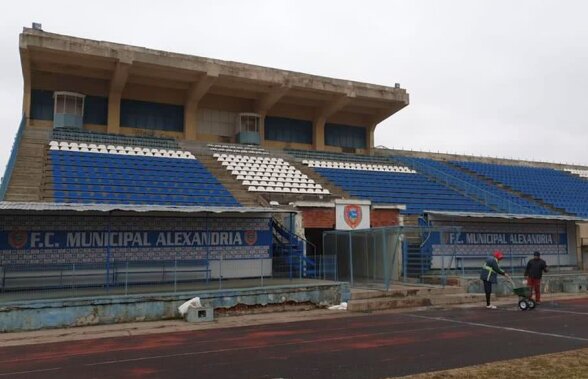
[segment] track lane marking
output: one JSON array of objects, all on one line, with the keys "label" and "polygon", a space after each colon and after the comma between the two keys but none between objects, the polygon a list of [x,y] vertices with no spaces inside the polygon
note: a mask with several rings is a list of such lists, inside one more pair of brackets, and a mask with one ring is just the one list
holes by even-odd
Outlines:
[{"label": "track lane marking", "polygon": [[418,332],[432,330],[449,329],[456,328],[456,326],[446,327],[441,327],[437,326],[435,327],[414,329],[410,329],[394,331],[387,331],[376,333],[370,333],[358,335],[342,336],[327,338],[321,338],[304,341],[297,341],[265,345],[263,346],[249,346],[209,350],[170,354],[115,360],[104,361],[84,364],[84,366],[92,366],[107,365],[151,360],[169,358],[210,354],[239,351],[253,349],[270,348],[286,346],[311,344],[330,341],[338,341],[360,337],[365,337],[378,336],[402,333]]},{"label": "track lane marking", "polygon": [[[142,350],[135,345],[118,348],[92,352],[70,352],[67,357],[86,356],[94,354],[121,352],[130,352]],[[0,365],[5,364],[23,363],[31,361],[39,362],[38,358],[19,357],[8,359],[0,360]],[[220,341],[219,338],[210,337],[209,339],[191,341],[190,347],[195,347],[199,345],[204,345]],[[246,341],[246,337],[241,335],[233,337],[234,333],[225,336],[221,336],[221,340],[227,342],[233,342]],[[350,330],[349,324],[332,328],[321,328],[321,331],[328,332],[338,332],[343,330],[348,331]],[[356,326],[353,330],[370,329],[378,326],[377,324],[368,323],[364,323],[364,326]],[[402,321],[396,321],[379,326],[389,328],[392,327],[399,327],[403,325]],[[150,339],[157,338],[158,334],[146,335],[133,336],[139,338],[148,337],[145,339]],[[312,336],[316,334],[316,330],[306,328],[304,334]],[[62,357],[62,353],[54,353],[56,354],[42,359],[45,361],[50,360],[56,357]],[[415,326],[426,321],[424,320],[415,321]],[[259,328],[256,332],[269,330],[266,328]],[[421,329],[414,328],[412,329],[407,329],[407,331],[416,331]],[[90,340],[81,340],[75,342],[86,342]],[[422,330],[435,329],[433,328],[423,328]],[[364,333],[357,336],[369,335]],[[296,330],[294,327],[288,330]],[[5,349],[11,349],[12,347],[8,347]],[[114,338],[122,338],[120,337],[111,337]],[[174,334],[180,332],[172,332]],[[250,331],[245,332],[250,334]],[[19,347],[15,345],[14,348]],[[297,334],[299,337],[301,334]]]},{"label": "track lane marking", "polygon": [[442,321],[456,324],[474,326],[497,329],[516,332],[544,336],[566,339],[575,340],[577,341],[588,342],[588,338],[577,337],[557,334],[540,332],[524,329],[509,327],[487,324],[476,322],[464,321],[448,319],[443,317],[436,317],[424,316],[412,314],[404,314],[404,316],[408,317],[431,320]]},{"label": "track lane marking", "polygon": [[22,375],[36,373],[40,373],[54,371],[60,370],[63,368],[59,367],[55,367],[57,368],[40,369],[34,370],[22,371],[14,372],[0,373],[0,376],[19,375]]},{"label": "track lane marking", "polygon": [[562,313],[580,315],[588,315],[588,312],[567,311],[565,310],[547,309],[541,309],[540,312],[547,312]]}]

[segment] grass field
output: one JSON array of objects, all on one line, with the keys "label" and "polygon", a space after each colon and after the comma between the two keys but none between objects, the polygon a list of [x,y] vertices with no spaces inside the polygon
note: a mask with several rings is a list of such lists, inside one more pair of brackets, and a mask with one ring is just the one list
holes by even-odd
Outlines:
[{"label": "grass field", "polygon": [[588,378],[588,349],[581,349],[561,353],[542,355],[527,358],[496,362],[480,365],[442,371],[419,374],[404,377],[404,378],[417,379],[492,378],[549,378],[551,379]]}]

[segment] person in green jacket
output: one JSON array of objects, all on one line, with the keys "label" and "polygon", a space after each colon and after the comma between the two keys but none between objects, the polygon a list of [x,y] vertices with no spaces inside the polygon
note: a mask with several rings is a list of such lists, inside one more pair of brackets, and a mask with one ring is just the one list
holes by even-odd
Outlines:
[{"label": "person in green jacket", "polygon": [[482,267],[480,278],[483,282],[486,299],[486,309],[496,309],[496,306],[491,304],[492,284],[497,284],[497,276],[500,275],[504,276],[508,279],[511,280],[507,273],[499,267],[499,261],[504,258],[503,252],[496,250],[498,251],[493,252],[491,256],[487,257],[485,263]]}]

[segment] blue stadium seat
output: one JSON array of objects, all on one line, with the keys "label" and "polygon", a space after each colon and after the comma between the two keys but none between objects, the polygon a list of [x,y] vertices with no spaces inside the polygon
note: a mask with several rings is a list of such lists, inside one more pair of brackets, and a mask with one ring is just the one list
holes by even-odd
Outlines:
[{"label": "blue stadium seat", "polygon": [[492,212],[492,210],[484,205],[462,195],[449,188],[430,180],[421,174],[374,171],[352,170],[314,167],[314,170],[355,197],[368,199],[375,203],[406,204],[406,214],[420,214],[426,210],[454,210],[484,212]]},{"label": "blue stadium seat", "polygon": [[410,157],[395,157],[395,159],[403,163],[411,165],[417,164],[417,167],[423,167],[431,169],[428,172],[442,181],[451,183],[455,188],[462,188],[471,193],[479,198],[484,199],[491,205],[504,212],[515,213],[547,215],[554,213],[538,204],[525,199],[498,187],[490,184],[473,175],[461,170],[451,162],[442,162],[431,159]]},{"label": "blue stadium seat", "polygon": [[520,192],[529,195],[564,211],[582,217],[588,217],[588,181],[564,171],[549,168],[522,166],[501,165],[488,163],[455,161],[453,163],[463,168]]},{"label": "blue stadium seat", "polygon": [[203,205],[241,206],[220,183],[199,161],[192,159],[115,155],[51,150],[49,156],[52,166],[54,198],[56,202],[85,202],[184,205],[196,204]]}]

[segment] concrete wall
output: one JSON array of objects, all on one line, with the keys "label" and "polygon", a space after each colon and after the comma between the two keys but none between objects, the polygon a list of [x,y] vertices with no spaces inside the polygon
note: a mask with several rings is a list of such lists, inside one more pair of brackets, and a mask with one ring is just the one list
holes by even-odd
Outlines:
[{"label": "concrete wall", "polygon": [[86,299],[50,300],[27,302],[4,303],[0,309],[0,332],[6,332],[53,328],[106,324],[179,318],[178,306],[196,296],[200,297],[203,305],[217,309],[234,307],[239,304],[258,305],[305,303],[309,302],[318,306],[337,304],[350,298],[349,286],[343,282],[317,285],[288,285],[277,287],[254,288],[242,290],[227,290],[194,292],[173,294],[157,294],[157,296],[115,296]]},{"label": "concrete wall", "polygon": [[[541,283],[541,293],[581,293],[588,294],[588,274],[567,274],[564,272],[560,274],[556,273],[544,274]],[[460,278],[456,281],[470,293],[484,293],[482,281],[477,278]],[[497,285],[493,286],[493,292],[498,296],[513,296],[512,284],[500,279]],[[523,276],[513,276],[517,286],[522,286]]]}]

